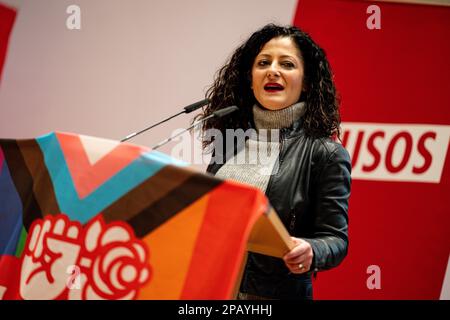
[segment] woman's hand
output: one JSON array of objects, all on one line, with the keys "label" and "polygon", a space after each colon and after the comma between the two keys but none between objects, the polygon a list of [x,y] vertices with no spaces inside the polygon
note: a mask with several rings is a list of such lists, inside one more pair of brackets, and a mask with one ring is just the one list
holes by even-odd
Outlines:
[{"label": "woman's hand", "polygon": [[313,259],[313,251],[311,245],[306,241],[299,238],[291,237],[295,245],[295,247],[283,257],[283,259],[288,269],[293,273],[297,274],[301,274],[309,271],[311,267]]}]

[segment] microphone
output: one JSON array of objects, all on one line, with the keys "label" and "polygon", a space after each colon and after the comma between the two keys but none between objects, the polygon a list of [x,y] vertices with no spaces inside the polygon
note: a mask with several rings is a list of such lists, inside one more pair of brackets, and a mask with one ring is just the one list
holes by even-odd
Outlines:
[{"label": "microphone", "polygon": [[196,110],[205,105],[209,103],[210,101],[209,99],[205,99],[200,101],[199,101],[185,107],[184,106],[185,113],[189,113]]},{"label": "microphone", "polygon": [[167,121],[184,113],[190,113],[208,104],[211,101],[208,99],[204,99],[202,100],[194,103],[187,106],[183,108],[184,110],[157,123],[137,132],[132,133],[128,135],[124,138],[120,140],[120,142],[124,142],[142,133],[159,125]]},{"label": "microphone", "polygon": [[233,105],[213,112],[213,113],[206,117],[194,123],[189,127],[188,128],[183,130],[177,134],[162,141],[153,147],[152,146],[152,150],[155,150],[161,147],[171,141],[175,138],[179,136],[201,124],[205,121],[214,117],[220,118],[225,116],[238,110],[238,107]]}]

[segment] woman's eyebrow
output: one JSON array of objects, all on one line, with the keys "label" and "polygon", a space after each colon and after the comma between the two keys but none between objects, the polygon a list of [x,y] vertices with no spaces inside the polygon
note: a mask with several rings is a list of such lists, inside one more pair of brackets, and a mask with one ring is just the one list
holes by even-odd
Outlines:
[{"label": "woman's eyebrow", "polygon": [[280,58],[290,58],[295,59],[296,57],[297,56],[289,55],[281,55]]},{"label": "woman's eyebrow", "polygon": [[[260,54],[256,57],[272,57],[272,55],[263,53],[261,54]],[[281,55],[280,58],[295,58],[295,56],[291,55]]]}]

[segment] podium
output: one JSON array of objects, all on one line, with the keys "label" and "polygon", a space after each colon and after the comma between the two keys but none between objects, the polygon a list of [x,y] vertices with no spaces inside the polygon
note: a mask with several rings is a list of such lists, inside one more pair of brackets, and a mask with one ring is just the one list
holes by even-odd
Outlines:
[{"label": "podium", "polygon": [[187,165],[168,156],[141,146],[77,134],[55,132],[34,139],[20,140],[0,139],[0,299],[233,299],[241,277],[247,250],[281,258],[293,245],[285,228],[261,191],[255,188],[230,181],[225,181],[197,171]]}]

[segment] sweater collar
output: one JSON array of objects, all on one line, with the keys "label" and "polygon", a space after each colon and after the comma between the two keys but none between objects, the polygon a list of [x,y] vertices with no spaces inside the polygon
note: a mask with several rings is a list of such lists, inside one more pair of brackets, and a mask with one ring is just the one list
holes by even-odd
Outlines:
[{"label": "sweater collar", "polygon": [[305,110],[305,102],[300,102],[283,109],[277,110],[271,110],[265,109],[261,107],[256,104],[253,107],[253,115],[255,126],[257,130],[264,129],[279,129],[284,128],[291,127],[293,123],[297,120],[304,114]]}]

